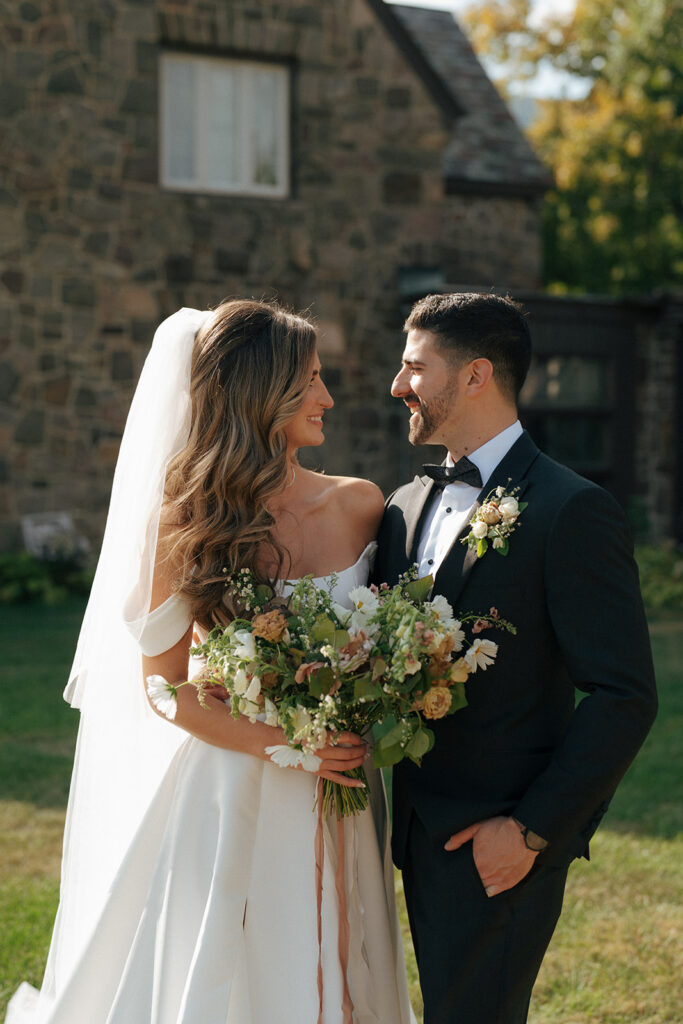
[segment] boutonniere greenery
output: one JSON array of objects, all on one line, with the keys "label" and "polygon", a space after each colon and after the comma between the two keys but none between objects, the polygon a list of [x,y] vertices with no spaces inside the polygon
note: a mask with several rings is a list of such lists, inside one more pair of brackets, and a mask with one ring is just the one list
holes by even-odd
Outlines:
[{"label": "boutonniere greenery", "polygon": [[469,524],[471,531],[460,541],[471,549],[476,548],[477,558],[481,558],[490,546],[501,555],[507,555],[509,550],[509,537],[517,527],[520,514],[526,508],[528,503],[518,501],[516,496],[520,490],[519,486],[509,491],[498,485],[488,496],[472,517]]}]

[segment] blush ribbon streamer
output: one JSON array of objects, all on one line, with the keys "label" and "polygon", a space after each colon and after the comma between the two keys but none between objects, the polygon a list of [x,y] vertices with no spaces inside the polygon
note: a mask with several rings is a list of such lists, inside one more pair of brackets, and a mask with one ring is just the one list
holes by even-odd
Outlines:
[{"label": "blush ribbon streamer", "polygon": [[[348,972],[350,929],[348,915],[345,876],[345,852],[344,817],[337,820],[337,849],[338,856],[335,877],[335,885],[338,903],[338,948],[342,977],[343,990],[342,999],[343,1024],[353,1024],[353,1006],[348,983]],[[318,787],[318,817],[315,838],[315,863],[318,952],[317,981],[319,998],[319,1011],[318,1024],[323,1024],[323,981],[322,958],[322,895],[325,848],[323,824],[323,779],[320,777]]]}]

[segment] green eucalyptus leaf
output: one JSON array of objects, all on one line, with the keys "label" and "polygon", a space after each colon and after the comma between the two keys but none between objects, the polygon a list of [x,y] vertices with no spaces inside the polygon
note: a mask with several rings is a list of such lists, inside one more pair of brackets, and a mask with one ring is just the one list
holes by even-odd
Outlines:
[{"label": "green eucalyptus leaf", "polygon": [[381,747],[386,746],[390,746],[401,741],[403,734],[404,728],[402,723],[397,723],[377,740],[377,746]]},{"label": "green eucalyptus leaf", "polygon": [[423,756],[430,750],[430,741],[427,729],[420,728],[415,733],[405,749],[405,754],[418,763]]},{"label": "green eucalyptus leaf", "polygon": [[334,622],[328,617],[323,615],[318,617],[311,629],[310,634],[312,639],[319,643],[334,643],[336,630]]},{"label": "green eucalyptus leaf", "polygon": [[384,675],[387,667],[386,662],[383,658],[377,657],[374,662],[372,672],[372,679],[375,681]]},{"label": "green eucalyptus leaf", "polygon": [[308,682],[309,693],[314,697],[318,699],[328,694],[335,680],[334,674],[331,668],[326,665],[309,675]]},{"label": "green eucalyptus leaf", "polygon": [[404,750],[399,743],[382,747],[376,745],[373,750],[373,765],[377,768],[387,768],[400,762],[404,756]]},{"label": "green eucalyptus leaf", "polygon": [[374,700],[380,697],[382,692],[380,687],[372,679],[370,675],[364,675],[355,680],[354,685],[354,702]]},{"label": "green eucalyptus leaf", "polygon": [[483,538],[478,541],[477,548],[477,558],[481,558],[486,552],[488,548],[488,542],[486,538]]},{"label": "green eucalyptus leaf", "polygon": [[346,646],[350,639],[350,635],[348,631],[344,629],[336,629],[334,635],[334,649],[339,650]]},{"label": "green eucalyptus leaf", "polygon": [[405,592],[409,598],[419,604],[426,599],[433,586],[434,581],[433,577],[430,573],[429,575],[419,578],[406,585]]},{"label": "green eucalyptus leaf", "polygon": [[452,702],[448,713],[451,714],[463,708],[468,706],[468,702],[466,698],[465,687],[465,682],[455,682],[451,688]]}]

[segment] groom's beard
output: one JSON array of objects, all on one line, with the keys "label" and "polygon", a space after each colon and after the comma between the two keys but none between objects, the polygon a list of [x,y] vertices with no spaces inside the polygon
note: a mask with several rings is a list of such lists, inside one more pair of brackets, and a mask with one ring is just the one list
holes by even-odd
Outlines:
[{"label": "groom's beard", "polygon": [[448,417],[457,394],[457,381],[447,383],[440,393],[427,403],[416,397],[420,405],[419,411],[414,414],[409,425],[409,442],[414,445],[421,445],[431,443],[441,443],[431,441],[434,434]]}]

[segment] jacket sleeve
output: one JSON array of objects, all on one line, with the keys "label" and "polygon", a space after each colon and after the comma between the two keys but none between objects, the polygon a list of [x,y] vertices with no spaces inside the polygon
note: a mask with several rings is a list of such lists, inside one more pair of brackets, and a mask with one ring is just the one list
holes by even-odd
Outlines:
[{"label": "jacket sleeve", "polygon": [[609,494],[598,487],[588,487],[571,496],[560,509],[549,532],[545,557],[545,587],[548,613],[572,684],[586,694],[576,707],[568,729],[549,766],[532,784],[513,813],[516,818],[552,843],[560,845],[577,837],[585,848],[618,784],[645,739],[657,712],[657,698],[647,625],[641,598],[629,527],[621,508]]}]

